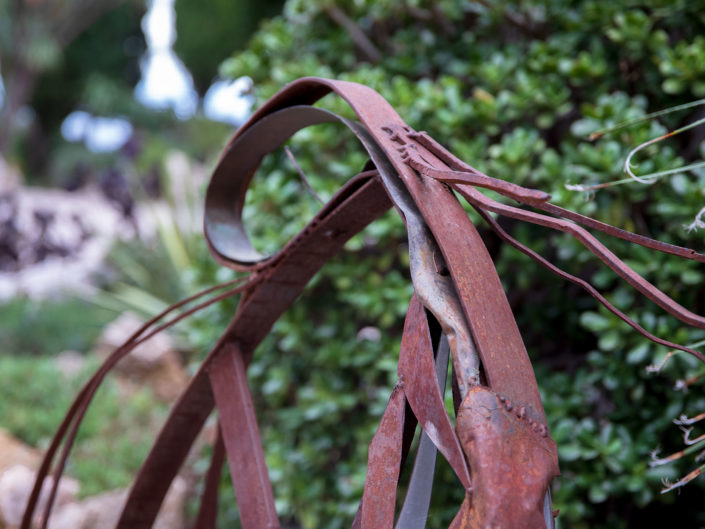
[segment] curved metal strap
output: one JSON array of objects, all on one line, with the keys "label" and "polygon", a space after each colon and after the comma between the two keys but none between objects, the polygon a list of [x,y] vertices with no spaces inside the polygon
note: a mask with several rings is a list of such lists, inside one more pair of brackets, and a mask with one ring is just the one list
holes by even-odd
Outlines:
[{"label": "curved metal strap", "polygon": [[406,400],[401,386],[397,385],[393,390],[379,426],[370,444],[366,477],[361,507],[360,529],[392,529],[395,514],[397,485],[401,468],[402,450],[402,440],[404,432],[404,411]]},{"label": "curved metal strap", "polygon": [[[458,191],[473,205],[502,215],[556,229],[570,234],[601,260],[605,264],[632,286],[656,304],[683,322],[693,326],[705,329],[705,317],[698,315],[687,309],[672,299],[633,270],[604,245],[583,228],[570,221],[550,217],[499,203],[490,199],[470,186],[464,185],[457,185]],[[705,363],[705,356],[698,352],[698,358]]]},{"label": "curved metal strap", "polygon": [[225,458],[225,451],[221,429],[218,426],[217,436],[213,448],[210,465],[206,475],[204,490],[202,495],[198,514],[194,525],[194,529],[216,529],[216,523],[219,493],[222,469]]},{"label": "curved metal strap", "polygon": [[330,257],[339,251],[347,240],[391,206],[374,172],[368,172],[352,179],[331,201],[336,207],[322,212],[288,245],[289,249],[268,269],[261,272],[267,279],[259,283],[241,301],[237,315],[191,381],[187,389],[173,409],[142,467],[132,487],[117,529],[146,529],[152,525],[171,481],[183,463],[189,449],[214,405],[208,374],[213,360],[225,351],[231,343],[241,348],[245,364],[249,363],[253,350],[266,335],[273,324],[300,293],[310,279]]},{"label": "curved metal strap", "polygon": [[399,358],[398,371],[402,386],[411,407],[427,435],[444,455],[466,489],[470,489],[470,476],[462,449],[446,411],[434,364],[430,332],[424,308],[415,295],[411,301],[405,322]]},{"label": "curved metal strap", "polygon": [[[218,167],[231,167],[230,158],[237,149],[238,140],[266,116],[289,106],[311,102],[333,89],[350,102],[375,142],[382,150],[410,193],[424,221],[430,228],[448,266],[465,318],[469,323],[484,365],[487,379],[492,386],[502,388],[518,401],[525,403],[536,420],[545,421],[532,370],[498,278],[484,246],[461,206],[442,184],[431,179],[419,180],[416,174],[404,162],[397,150],[394,129],[405,126],[393,110],[374,92],[358,85],[309,79],[295,83],[276,96],[253,116],[252,120],[239,131]],[[254,254],[242,244],[237,243],[233,254],[220,243],[217,223],[229,224],[233,216],[239,217],[242,201],[233,200],[233,196],[223,193],[216,209],[223,217],[211,217],[210,243],[220,261],[237,268],[261,270],[265,273],[283,261],[294,263],[284,249],[272,258],[256,263],[262,257]],[[236,322],[246,322],[247,326],[263,327],[262,320],[273,321],[267,314],[270,310],[269,300],[258,307],[240,309]],[[221,344],[234,339],[241,345],[246,359],[259,340],[248,340],[249,331],[244,329],[244,336],[231,325]],[[151,480],[141,478],[141,473],[125,512],[135,512],[140,501],[135,493]],[[242,194],[254,170],[249,163],[233,192]],[[292,125],[288,130],[270,141],[268,147],[282,141],[296,127]],[[158,440],[155,451],[170,447],[170,435]],[[282,288],[267,277],[261,290]],[[308,273],[297,274],[296,269],[292,269],[297,285]],[[244,229],[238,229],[235,238],[245,234]],[[251,301],[254,296],[249,296],[244,302]],[[264,154],[260,150],[254,159]],[[311,252],[318,250],[312,245]],[[149,458],[144,471],[149,467]]]},{"label": "curved metal strap", "polygon": [[[247,401],[245,371],[254,350],[283,311],[290,306],[316,271],[351,237],[389,207],[390,202],[380,185],[380,178],[403,217],[416,246],[411,260],[419,273],[412,271],[420,300],[436,315],[449,339],[464,392],[468,393],[479,380],[476,363],[464,364],[477,350],[482,360],[485,379],[493,389],[522,404],[527,418],[546,429],[545,418],[532,368],[493,264],[478,234],[459,203],[443,183],[431,178],[421,178],[403,159],[404,134],[413,133],[379,94],[359,84],[308,78],[291,84],[267,103],[237,133],[219,163],[208,191],[205,230],[211,248],[219,261],[236,269],[254,271],[257,278],[241,301],[236,316],[176,404],[134,484],[118,525],[119,529],[151,527],[169,485],[216,401],[219,408],[241,419],[238,423],[222,420],[224,441],[231,468],[242,472],[260,485],[251,491],[245,485],[235,488],[246,528],[278,526],[253,412]],[[261,158],[303,126],[335,120],[343,121],[358,136],[381,172],[366,172],[348,182],[299,235],[272,257],[264,257],[253,249],[240,219],[246,190]],[[455,436],[450,428],[436,383],[428,389],[424,380],[415,380],[404,359],[399,370],[409,387],[396,388],[370,451],[370,467],[358,523],[366,529],[393,526],[394,503],[389,504],[389,487],[395,483],[410,440],[404,410],[407,397],[430,437],[441,448],[467,489],[470,479]],[[363,124],[359,125],[307,105],[333,90],[349,102]],[[419,343],[419,350],[405,344],[402,356],[421,367],[423,377],[435,381],[429,343]],[[421,304],[415,302],[410,318],[416,319],[406,336],[429,334]],[[446,166],[419,144],[418,151],[438,169]],[[241,461],[247,451],[259,453],[253,466]],[[542,479],[550,480],[556,468],[544,464]],[[432,262],[449,271],[427,274]],[[441,288],[443,304],[427,291]],[[547,446],[546,458],[556,462],[555,450]],[[234,383],[240,395],[232,395],[229,384]],[[87,406],[89,399],[82,398],[80,406]],[[428,254],[439,253],[429,261]],[[245,433],[237,429],[246,424]]]},{"label": "curved metal strap", "polygon": [[[467,383],[479,383],[479,366],[474,346],[451,279],[435,271],[433,259],[442,260],[439,249],[419,211],[384,154],[364,127],[327,111],[311,107],[296,106],[279,110],[258,120],[233,142],[215,172],[208,190],[205,230],[213,250],[222,261],[230,261],[232,267],[247,266],[246,260],[254,254],[242,222],[242,206],[246,189],[244,181],[249,179],[262,157],[262,153],[275,149],[298,130],[312,124],[339,121],[347,126],[359,139],[374,161],[386,190],[405,222],[409,235],[409,249],[412,278],[417,294],[438,319],[451,344],[458,372],[462,373],[463,390],[467,391]],[[422,306],[414,298],[405,328],[405,337],[412,331],[426,337],[422,351],[417,351],[418,337],[410,344],[408,338],[403,339],[400,361],[400,377],[408,379],[405,389],[412,408],[431,438],[448,460],[465,488],[470,487],[470,478],[461,450],[437,388],[434,393],[423,393],[431,387],[424,386],[426,379],[432,382],[434,378],[429,332]],[[242,160],[243,164],[236,173],[230,174],[233,168],[232,160]],[[286,248],[274,256],[262,259],[271,263],[287,252]],[[229,193],[239,193],[228,201]],[[231,227],[235,227],[232,233],[227,230]]]},{"label": "curved metal strap", "polygon": [[[419,179],[415,171],[407,165],[400,150],[405,141],[400,134],[411,132],[391,106],[373,89],[354,83],[314,78],[304,78],[290,84],[265,103],[236,134],[231,142],[232,147],[252,127],[267,116],[287,107],[313,103],[331,91],[335,92],[348,102],[375,142],[382,150],[408,190],[439,246],[449,270],[465,316],[481,359],[489,385],[517,401],[524,402],[535,419],[545,423],[545,417],[532,367],[515,321],[493,264],[479,235],[460,204],[442,183],[429,178]],[[443,167],[442,163],[428,151],[423,153],[438,166]]]},{"label": "curved metal strap", "polygon": [[242,215],[247,188],[263,157],[280,147],[296,132],[306,127],[317,124],[337,121],[338,117],[332,113],[306,106],[289,108],[264,117],[251,125],[243,132],[226,149],[213,173],[208,188],[205,201],[204,232],[213,254],[222,264],[237,269],[249,269],[253,266],[265,262],[271,262],[272,257],[263,255],[253,248],[242,221]]},{"label": "curved metal strap", "polygon": [[238,502],[240,520],[244,528],[251,529],[274,529],[279,527],[274,501],[256,416],[247,380],[246,369],[242,353],[234,344],[229,344],[220,355],[214,358],[210,371],[210,379],[219,415],[224,444],[236,497]]},{"label": "curved metal strap", "polygon": [[[452,169],[450,172],[440,171],[447,174],[445,178],[436,173],[436,177],[449,183],[461,184],[478,185],[478,177],[485,180],[483,186],[491,189],[510,198],[555,215],[587,226],[612,236],[655,250],[688,259],[705,263],[705,255],[698,253],[693,249],[677,246],[624,230],[563,208],[546,201],[550,198],[547,194],[537,195],[535,190],[528,189],[500,180],[489,177],[456,157],[425,132],[422,131],[410,134],[410,138],[427,148]],[[413,160],[409,160],[413,166],[423,174],[427,174],[425,169],[434,169],[416,165]],[[492,185],[487,185],[487,181],[492,181]]]},{"label": "curved metal strap", "polygon": [[[397,521],[396,529],[423,529],[426,525],[431,498],[435,468],[437,448],[425,430],[421,435],[406,496]],[[446,336],[441,335],[437,350],[435,363],[436,377],[441,394],[444,394],[445,390],[450,348]]]}]

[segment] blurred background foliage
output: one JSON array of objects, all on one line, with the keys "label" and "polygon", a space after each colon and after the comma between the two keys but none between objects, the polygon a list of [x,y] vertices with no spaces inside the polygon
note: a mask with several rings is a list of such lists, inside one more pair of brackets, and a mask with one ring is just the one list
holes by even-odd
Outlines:
[{"label": "blurred background foliage", "polygon": [[[703,232],[685,230],[705,202],[705,170],[679,173],[648,187],[635,183],[588,194],[565,190],[565,184],[598,184],[622,178],[621,169],[628,152],[642,142],[703,116],[702,110],[645,122],[589,142],[590,133],[628,119],[704,96],[705,90],[705,4],[700,1],[525,0],[521,2],[372,0],[203,3],[193,0],[177,0],[177,50],[202,94],[216,73],[230,78],[251,77],[257,106],[287,83],[304,76],[331,77],[364,83],[380,92],[412,127],[427,131],[466,162],[493,176],[551,192],[555,203],[606,222],[672,243],[703,250]],[[682,448],[681,434],[671,421],[682,413],[691,416],[705,410],[698,364],[679,354],[655,374],[645,368],[662,361],[668,351],[649,343],[575,286],[566,284],[498,240],[479,222],[533,360],[553,436],[558,443],[562,474],[552,489],[560,528],[654,526],[678,520],[692,526],[704,523],[702,478],[677,493],[660,495],[662,479],[674,480],[694,467],[692,459],[668,467],[649,468],[651,452],[669,453]],[[300,300],[280,319],[255,356],[249,372],[280,517],[287,527],[339,529],[351,523],[364,485],[367,447],[394,383],[400,334],[411,291],[404,228],[391,211],[355,238],[314,279]],[[101,172],[116,166],[125,167],[134,188],[145,192],[153,181],[164,196],[165,154],[174,147],[212,168],[228,131],[201,118],[179,121],[168,112],[146,112],[132,98],[137,57],[144,45],[137,22],[144,4],[129,1],[113,9],[66,45],[47,29],[49,44],[39,67],[14,49],[4,32],[0,58],[8,98],[10,83],[5,65],[30,61],[36,79],[48,79],[28,96],[38,120],[0,146],[27,171],[29,181],[63,183],[101,178]],[[102,295],[101,305],[157,308],[231,276],[211,261],[199,233],[181,228],[174,218],[155,240],[123,243],[112,252],[113,274]],[[654,334],[685,344],[703,340],[705,332],[684,327],[628,287],[569,236],[502,218],[506,230],[571,273],[591,280],[615,305]],[[320,207],[283,153],[266,158],[249,194],[245,215],[257,247],[272,252],[297,232]],[[333,126],[318,126],[298,133],[289,146],[316,191],[326,199],[367,160],[351,137]],[[652,282],[696,313],[705,313],[703,266],[609,239],[608,246]],[[75,106],[130,116],[138,147],[101,157],[63,141],[53,128]],[[203,311],[178,328],[184,351],[193,369],[235,313],[233,301]],[[677,167],[705,156],[705,129],[698,129],[646,150],[638,158],[637,174]],[[446,527],[461,501],[460,488],[444,462],[439,462],[430,527]],[[237,526],[237,512],[227,474],[224,478],[219,527]],[[17,335],[7,354],[34,353],[39,346]],[[327,96],[320,105],[350,115],[343,102]],[[189,256],[180,260],[179,244]],[[29,310],[19,303],[13,313]]]}]

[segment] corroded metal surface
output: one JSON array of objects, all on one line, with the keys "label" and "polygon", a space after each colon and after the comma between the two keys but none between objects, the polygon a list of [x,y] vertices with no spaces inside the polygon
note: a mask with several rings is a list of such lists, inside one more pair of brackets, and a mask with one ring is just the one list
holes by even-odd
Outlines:
[{"label": "corroded metal surface", "polygon": [[446,412],[433,361],[433,352],[429,327],[423,307],[415,295],[409,307],[403,333],[399,361],[398,374],[410,406],[425,432],[449,462],[463,486],[467,489],[471,487],[470,477],[460,444],[453,430],[452,424]]},{"label": "corroded metal surface", "polygon": [[[467,394],[460,407],[456,423],[457,432],[472,470],[473,488],[465,527],[492,528],[540,529],[546,526],[543,509],[545,496],[552,477],[559,472],[554,456],[557,447],[548,434],[546,426],[527,417],[525,408],[519,403],[514,403],[483,386],[476,386]],[[516,490],[521,490],[523,494],[516,494]]]},{"label": "corroded metal surface", "polygon": [[[550,435],[532,367],[497,273],[481,238],[452,191],[464,197],[502,238],[565,279],[576,282],[647,338],[705,359],[701,353],[653,336],[614,307],[591,285],[566,273],[511,237],[491,216],[490,212],[569,233],[649,299],[686,323],[705,328],[705,318],[690,312],[641,277],[577,223],[653,249],[703,262],[704,255],[621,230],[552,205],[548,194],[485,175],[458,159],[427,134],[410,129],[380,95],[363,85],[308,77],[290,84],[266,103],[236,132],[214,171],[206,200],[205,234],[212,253],[221,264],[251,274],[225,291],[154,328],[173,308],[153,320],[116,350],[80,392],[48,448],[21,526],[29,529],[44,481],[63,443],[53,476],[60,477],[82,419],[100,383],[117,361],[155,332],[224,296],[242,294],[236,315],[174,407],[136,479],[117,526],[121,529],[151,528],[170,485],[210,413],[217,407],[220,429],[198,517],[197,529],[214,527],[220,469],[228,460],[244,529],[279,528],[271,486],[245,373],[255,349],[324,263],[341,249],[346,241],[392,206],[405,222],[408,231],[411,275],[415,290],[406,319],[399,358],[398,380],[370,447],[365,490],[352,528],[393,529],[415,529],[425,526],[436,448],[449,462],[466,494],[451,528],[553,528],[549,484],[558,473],[557,448]],[[298,235],[272,256],[261,255],[251,244],[241,217],[247,189],[263,157],[282,145],[295,132],[308,125],[337,121],[354,132],[375,168],[351,178]],[[396,494],[402,469],[411,446],[418,420],[424,433],[405,504],[398,516]],[[449,344],[454,376],[462,398],[454,428],[444,406],[445,344]],[[311,105],[331,91],[346,99],[359,119],[353,122]],[[488,189],[542,213],[504,204],[482,194],[477,188]],[[42,516],[46,528],[56,486]],[[442,334],[432,335],[431,326]]]}]

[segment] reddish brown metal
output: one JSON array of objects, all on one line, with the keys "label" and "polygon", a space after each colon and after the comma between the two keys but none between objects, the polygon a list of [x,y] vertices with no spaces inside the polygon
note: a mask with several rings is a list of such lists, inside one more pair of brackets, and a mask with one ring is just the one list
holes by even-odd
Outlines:
[{"label": "reddish brown metal", "polygon": [[379,427],[370,444],[366,479],[361,506],[360,529],[393,529],[396,503],[396,492],[398,485],[402,455],[402,442],[404,431],[404,414],[406,400],[401,385],[397,385],[393,390],[387,407],[382,417]]},{"label": "reddish brown metal", "polygon": [[[117,362],[132,351],[136,346],[145,341],[158,332],[189,316],[198,310],[219,300],[239,293],[251,286],[249,282],[242,284],[247,278],[240,278],[208,289],[178,302],[150,320],[128,338],[125,343],[111,354],[84,386],[73,403],[56,432],[37,473],[37,477],[26,508],[21,527],[30,527],[31,517],[38,501],[44,479],[48,475],[52,461],[64,438],[68,436],[55,470],[54,481],[43,515],[41,527],[46,527],[58,486],[59,478],[62,473],[82,419],[99,386],[104,378]],[[241,285],[186,311],[166,324],[161,325],[147,334],[148,330],[169,313],[205,295],[237,284]]]},{"label": "reddish brown metal", "polygon": [[274,499],[267,469],[258,426],[246,375],[246,368],[241,350],[233,345],[229,345],[215,358],[209,371],[210,380],[219,414],[219,421],[231,474],[236,477],[233,481],[241,521],[244,527],[260,529],[275,529],[279,527],[274,503]]},{"label": "reddish brown metal", "polygon": [[267,269],[260,272],[267,280],[259,282],[242,300],[235,318],[190,383],[184,395],[175,405],[134,483],[118,525],[119,529],[151,528],[167,489],[160,486],[164,482],[171,482],[182,465],[190,447],[213,408],[213,400],[206,400],[211,394],[207,373],[214,358],[225,351],[230,343],[238,344],[242,348],[247,364],[254,349],[265,336],[273,324],[299,294],[316,271],[333,255],[340,250],[348,238],[389,208],[390,202],[372,173],[363,173],[349,182],[330,202],[338,205],[335,209],[324,208],[295,239],[289,242],[286,250]]},{"label": "reddish brown metal", "polygon": [[[604,263],[640,292],[662,308],[683,322],[693,326],[705,329],[705,317],[697,315],[680,305],[633,270],[593,236],[583,228],[571,222],[550,217],[499,203],[483,195],[472,188],[462,185],[458,185],[458,190],[470,203],[479,208],[520,220],[533,223],[568,233],[580,242]],[[705,362],[705,356],[698,355],[699,359]]]},{"label": "reddish brown metal", "polygon": [[[626,232],[550,204],[548,194],[489,177],[461,161],[425,133],[413,132],[378,93],[354,83],[308,78],[289,85],[262,106],[238,132],[224,152],[213,175],[206,201],[205,235],[216,259],[227,267],[252,273],[245,283],[181,314],[151,331],[161,330],[220,297],[243,293],[235,317],[175,405],[132,487],[117,528],[151,528],[167,490],[209,414],[217,406],[221,427],[197,524],[200,529],[214,526],[218,475],[227,455],[244,529],[279,528],[256,420],[245,373],[255,348],[316,272],[353,236],[393,204],[407,225],[412,279],[416,291],[407,314],[399,361],[399,379],[370,446],[365,491],[352,528],[393,528],[399,477],[418,419],[425,433],[452,466],[467,495],[451,527],[456,529],[505,528],[535,529],[553,526],[548,486],[558,471],[556,446],[550,436],[532,367],[499,279],[481,238],[450,189],[455,189],[470,202],[501,237],[559,275],[578,284],[649,339],[674,347],[670,342],[654,337],[611,305],[589,284],[562,271],[506,234],[487,212],[493,212],[569,233],[637,289],[673,315],[690,324],[705,328],[705,319],[685,309],[634,272],[586,230],[569,221],[502,204],[483,195],[475,187],[488,188],[521,203],[647,247],[703,262],[705,255]],[[337,120],[357,136],[376,168],[352,178],[297,236],[271,257],[260,255],[251,245],[241,218],[246,190],[262,158],[303,127]],[[54,476],[60,477],[81,420],[102,380],[119,359],[152,334],[147,330],[161,319],[161,314],[117,349],[80,392],[49,447],[25,514],[22,529],[29,529],[40,490],[61,443],[65,442]],[[427,312],[436,319],[450,347],[462,400],[454,431],[445,409],[435,370]],[[331,91],[347,100],[360,121],[353,122],[310,105]],[[424,523],[405,516],[398,529],[422,528]],[[53,495],[45,511],[44,526],[51,510]],[[679,347],[704,360],[701,352]],[[412,479],[424,479],[416,471]]]},{"label": "reddish brown metal", "polygon": [[562,278],[574,283],[585,290],[607,309],[648,339],[660,345],[666,346],[670,349],[677,349],[688,353],[696,357],[701,358],[701,353],[695,350],[658,337],[649,332],[612,304],[596,289],[586,281],[566,272],[554,265],[538,254],[518,241],[503,230],[497,221],[485,211],[481,209],[476,210],[499,237],[503,240],[552,272]]},{"label": "reddish brown metal", "polygon": [[456,423],[457,431],[472,471],[473,485],[467,517],[459,527],[487,528],[541,529],[547,527],[544,515],[544,503],[551,477],[558,474],[555,443],[550,437],[544,424],[535,422],[526,415],[524,407],[482,386],[477,386],[470,391],[461,404]]},{"label": "reddish brown metal", "polygon": [[447,413],[435,375],[432,346],[428,323],[424,308],[414,295],[407,313],[401,345],[398,370],[399,378],[412,410],[426,433],[446,458],[465,488],[470,489],[471,483],[468,468],[459,442]]},{"label": "reddish brown metal", "polygon": [[201,499],[200,508],[194,525],[194,529],[215,529],[216,525],[221,474],[223,465],[225,458],[225,451],[222,432],[218,427],[217,437],[213,447],[213,452],[210,465],[206,475],[204,489]]},{"label": "reddish brown metal", "polygon": [[[546,201],[550,196],[535,195],[536,191],[526,189],[511,183],[511,187],[506,187],[506,183],[501,185],[484,186],[508,197],[555,215],[587,226],[612,236],[653,249],[688,259],[705,262],[705,255],[696,252],[692,249],[681,247],[636,234],[562,208]],[[411,138],[431,151],[456,172],[479,176],[489,179],[494,180],[457,158],[424,131],[408,134]],[[461,180],[465,175],[456,175],[460,180],[452,183],[473,183]],[[427,169],[422,162],[418,169],[424,174]]]}]

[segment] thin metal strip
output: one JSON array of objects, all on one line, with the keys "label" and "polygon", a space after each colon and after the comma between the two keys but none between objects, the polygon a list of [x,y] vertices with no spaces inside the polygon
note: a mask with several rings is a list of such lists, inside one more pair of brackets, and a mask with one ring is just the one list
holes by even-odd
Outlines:
[{"label": "thin metal strip", "polygon": [[269,280],[285,279],[287,274],[286,263],[297,262],[301,253],[315,246],[319,255],[316,261],[309,261],[307,269],[297,276],[297,283],[280,289],[281,296],[267,298],[260,282],[241,300],[236,316],[193,378],[182,396],[172,409],[171,413],[158,436],[131,489],[116,529],[146,529],[152,526],[170,483],[178,471],[203,424],[213,408],[214,402],[207,372],[210,363],[230,343],[237,343],[248,356],[264,337],[272,325],[303,289],[308,281],[329,258],[340,250],[348,239],[388,209],[391,205],[378,180],[370,173],[352,179],[353,191],[349,195],[344,187],[333,200],[338,206],[323,212],[324,217],[317,216],[288,246],[292,249],[275,262],[267,272]]},{"label": "thin metal strip", "polygon": [[220,483],[223,465],[225,458],[225,451],[221,427],[218,425],[216,441],[213,446],[213,451],[211,457],[211,462],[205,478],[205,484],[197,517],[194,525],[194,529],[215,529],[217,515]]},{"label": "thin metal strip", "polygon": [[438,383],[434,364],[430,332],[424,307],[414,295],[408,310],[403,332],[398,367],[399,376],[408,402],[424,430],[448,461],[465,488],[469,489],[471,484],[470,475],[461,447],[445,408],[442,394]]},{"label": "thin metal strip", "polygon": [[209,370],[209,375],[219,416],[226,453],[243,529],[274,529],[279,527],[271,485],[269,478],[255,412],[246,376],[246,369],[241,351],[233,345],[229,345],[223,352],[215,358]]},{"label": "thin metal strip", "polygon": [[397,385],[393,390],[379,426],[370,444],[367,471],[361,507],[360,520],[360,529],[392,529],[394,521],[397,489],[401,464],[404,432],[405,406],[406,400],[401,385]]},{"label": "thin metal strip", "polygon": [[[427,433],[423,430],[420,441],[406,496],[396,524],[396,529],[421,529],[425,527],[428,516],[434,479],[437,448]],[[435,362],[436,377],[442,396],[445,392],[450,348],[446,337],[442,333],[438,346]]]},{"label": "thin metal strip", "polygon": [[[462,185],[456,185],[457,190],[474,206],[479,207],[506,216],[568,233],[576,239],[595,255],[599,259],[632,286],[653,302],[683,322],[698,328],[705,329],[705,317],[694,313],[681,305],[657,288],[629,267],[610,250],[586,230],[573,222],[548,216],[499,203],[487,197],[470,186]],[[705,363],[705,356],[698,352],[698,358]]]},{"label": "thin metal strip", "polygon": [[206,372],[202,368],[193,378],[173,408],[140,470],[131,489],[116,529],[146,529],[152,527],[170,485],[187,456],[191,447],[195,441],[214,405],[214,399]]}]

